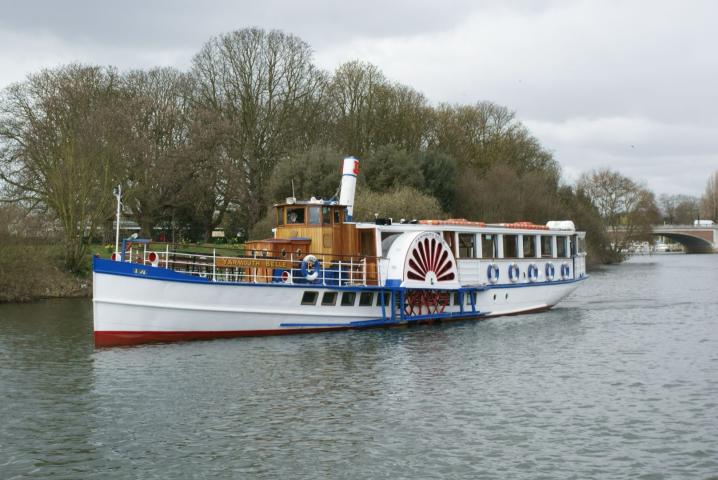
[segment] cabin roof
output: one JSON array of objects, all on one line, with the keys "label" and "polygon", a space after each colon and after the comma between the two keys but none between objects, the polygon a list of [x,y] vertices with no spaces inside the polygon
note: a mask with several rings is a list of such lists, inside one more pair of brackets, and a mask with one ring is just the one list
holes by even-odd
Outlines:
[{"label": "cabin roof", "polygon": [[296,200],[292,202],[282,202],[272,205],[275,207],[289,206],[287,207],[298,206],[323,206],[340,207],[344,208],[346,205],[339,204],[336,200],[328,200],[319,199],[315,200]]},{"label": "cabin roof", "polygon": [[474,233],[479,232],[488,234],[495,233],[527,234],[532,235],[542,234],[549,235],[563,235],[580,234],[584,232],[576,230],[549,228],[545,227],[540,229],[534,228],[519,227],[514,224],[493,224],[477,225],[478,222],[464,223],[436,223],[432,224],[422,223],[402,223],[396,222],[389,225],[378,225],[374,223],[360,222],[355,225],[360,229],[375,228],[380,231],[387,232],[428,231],[442,232],[444,231]]}]

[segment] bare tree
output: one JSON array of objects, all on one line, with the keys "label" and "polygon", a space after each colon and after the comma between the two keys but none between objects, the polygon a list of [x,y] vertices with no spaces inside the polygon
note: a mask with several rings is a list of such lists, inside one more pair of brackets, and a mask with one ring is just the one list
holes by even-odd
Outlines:
[{"label": "bare tree", "polygon": [[391,144],[409,152],[418,152],[425,144],[431,113],[424,95],[410,87],[389,82],[380,70],[374,64],[358,61],[343,63],[335,70],[328,88],[327,106],[331,135],[326,139],[347,153],[363,156],[382,146]]},{"label": "bare tree", "polygon": [[192,113],[189,100],[191,89],[189,76],[171,68],[158,68],[147,71],[132,71],[122,77],[123,103],[119,114],[124,124],[122,145],[126,161],[123,173],[126,184],[125,204],[130,208],[144,235],[150,237],[154,226],[165,212],[167,207],[175,208],[189,199],[182,198],[182,190],[192,176],[193,169],[188,160],[189,127]]},{"label": "bare tree", "polygon": [[718,223],[718,171],[715,171],[709,178],[707,182],[705,191],[700,201],[701,209],[701,218],[712,220]]},{"label": "bare tree", "polygon": [[700,199],[687,195],[673,195],[661,194],[658,201],[664,222],[671,224],[691,224],[697,218],[699,211]]},{"label": "bare tree", "polygon": [[65,266],[71,271],[82,270],[88,240],[111,210],[112,186],[116,180],[117,164],[121,152],[117,141],[118,135],[114,113],[118,104],[117,75],[115,70],[92,66],[69,65],[55,70],[46,70],[28,77],[25,82],[13,85],[4,90],[0,105],[0,176],[12,189],[12,195],[5,200],[27,202],[32,206],[50,209],[60,221],[64,235]]},{"label": "bare tree", "polygon": [[513,111],[490,102],[480,102],[474,105],[441,105],[435,110],[432,130],[429,137],[429,147],[446,153],[456,159],[460,170],[471,170],[481,175],[497,164],[504,164],[509,166],[520,174],[531,171],[545,172],[558,180],[560,170],[551,153],[542,148],[539,142],[516,117]]},{"label": "bare tree", "polygon": [[596,207],[611,235],[613,241],[612,252],[615,256],[621,256],[631,242],[641,239],[645,239],[650,233],[651,225],[657,221],[660,217],[653,193],[618,172],[607,169],[602,169],[581,176],[577,186],[580,193],[586,195]]},{"label": "bare tree", "polygon": [[194,58],[192,71],[196,82],[195,100],[199,108],[217,117],[212,121],[223,125],[222,134],[213,141],[203,138],[216,146],[217,171],[224,185],[214,191],[219,197],[210,227],[217,226],[233,203],[241,202],[248,227],[261,218],[265,205],[265,188],[269,175],[278,160],[294,149],[305,148],[314,143],[312,132],[321,108],[321,96],[326,83],[325,75],[312,64],[312,53],[309,45],[295,36],[276,31],[267,32],[253,27],[212,38]]}]

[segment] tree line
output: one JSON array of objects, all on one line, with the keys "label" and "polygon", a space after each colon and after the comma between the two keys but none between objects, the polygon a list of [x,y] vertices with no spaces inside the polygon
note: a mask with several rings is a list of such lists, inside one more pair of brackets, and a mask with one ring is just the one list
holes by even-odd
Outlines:
[{"label": "tree line", "polygon": [[[334,197],[340,180],[340,158],[351,154],[363,160],[354,215],[360,220],[372,220],[375,214],[393,218],[462,217],[487,221],[571,219],[588,232],[589,249],[595,261],[608,262],[619,259],[621,246],[609,241],[607,226],[630,223],[629,240],[646,234],[646,226],[661,217],[654,194],[616,172],[605,170],[585,174],[575,186],[563,183],[559,164],[508,108],[489,102],[432,105],[420,91],[387,79],[375,65],[356,60],[342,64],[332,72],[321,71],[313,62],[311,46],[296,36],[282,32],[249,28],[213,37],[195,54],[188,72],[166,67],[120,73],[114,67],[74,64],[30,74],[25,81],[7,87],[0,97],[0,176],[4,203],[50,220],[64,242],[66,269],[81,270],[89,241],[100,231],[111,229],[114,208],[112,191],[115,184],[123,184],[125,209],[140,226],[144,236],[151,236],[157,227],[175,232],[184,240],[207,241],[218,227],[234,238],[269,234],[271,204],[291,195]],[[713,191],[712,217],[716,219],[715,177]]]}]

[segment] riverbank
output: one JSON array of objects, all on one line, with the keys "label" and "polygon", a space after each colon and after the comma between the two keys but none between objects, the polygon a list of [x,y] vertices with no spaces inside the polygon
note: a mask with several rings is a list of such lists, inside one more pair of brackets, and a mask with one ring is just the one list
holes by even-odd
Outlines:
[{"label": "riverbank", "polygon": [[[92,297],[92,278],[91,255],[107,256],[112,251],[111,247],[95,244],[91,245],[84,273],[77,275],[63,270],[63,253],[60,245],[51,245],[44,243],[29,243],[10,240],[0,241],[0,303],[19,303],[51,298],[73,298]],[[239,254],[244,252],[244,245],[230,245],[193,244],[181,246],[182,252],[211,255],[214,250]]]},{"label": "riverbank", "polygon": [[26,302],[46,298],[60,298],[87,297],[91,296],[92,288],[91,273],[78,276],[64,271],[62,267],[62,252],[61,247],[56,245],[10,244],[0,244],[0,303],[13,302]]}]

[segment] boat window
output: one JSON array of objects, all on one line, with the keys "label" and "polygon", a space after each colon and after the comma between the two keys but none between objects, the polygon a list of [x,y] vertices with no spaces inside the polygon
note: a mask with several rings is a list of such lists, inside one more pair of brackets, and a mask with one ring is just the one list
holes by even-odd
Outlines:
[{"label": "boat window", "polygon": [[354,306],[356,298],[356,292],[343,292],[341,302],[341,306]]},{"label": "boat window", "polygon": [[376,255],[375,233],[375,229],[363,229],[359,231],[358,239],[359,241],[359,251],[360,255],[372,257]]},{"label": "boat window", "polygon": [[321,207],[310,207],[308,208],[309,212],[309,224],[314,225],[319,225],[321,221],[320,208]]},{"label": "boat window", "polygon": [[518,235],[503,235],[503,245],[504,249],[503,254],[503,258],[518,258]]},{"label": "boat window", "polygon": [[586,252],[586,243],[585,238],[577,237],[577,253],[580,254],[585,254]]},{"label": "boat window", "polygon": [[459,233],[459,258],[475,258],[475,234],[469,234]]},{"label": "boat window", "polygon": [[322,222],[325,226],[331,224],[330,208],[328,207],[322,207]]},{"label": "boat window", "polygon": [[567,252],[566,243],[567,237],[563,236],[557,236],[557,257],[562,258],[567,256]]},{"label": "boat window", "polygon": [[553,258],[552,236],[541,236],[541,256],[544,258]]},{"label": "boat window", "polygon": [[380,292],[381,293],[377,295],[377,300],[376,305],[381,307],[382,303],[382,297],[383,299],[383,305],[389,308],[391,300],[391,296],[390,292],[386,291]]},{"label": "boat window", "polygon": [[368,306],[372,306],[373,300],[373,292],[362,292],[360,295],[359,306],[363,306],[364,307]]},{"label": "boat window", "polygon": [[523,235],[523,254],[524,258],[532,258],[536,257],[536,237],[533,235]]},{"label": "boat window", "polygon": [[457,290],[456,292],[454,292],[452,296],[453,300],[452,304],[455,305],[460,305],[461,303],[460,294]]},{"label": "boat window", "polygon": [[284,207],[280,207],[278,208],[277,209],[277,225],[284,225]]},{"label": "boat window", "polygon": [[314,291],[305,291],[302,298],[301,304],[304,305],[315,305],[318,297],[318,292]]},{"label": "boat window", "polygon": [[336,304],[337,296],[337,292],[326,292],[323,294],[322,301],[322,305],[325,306],[333,306]]},{"label": "boat window", "polygon": [[482,258],[496,258],[496,249],[497,236],[490,234],[481,234],[482,250]]},{"label": "boat window", "polygon": [[305,224],[305,210],[303,207],[295,208],[287,208],[287,224]]},{"label": "boat window", "polygon": [[335,208],[334,211],[334,224],[340,224],[341,222],[341,214],[340,210]]}]

